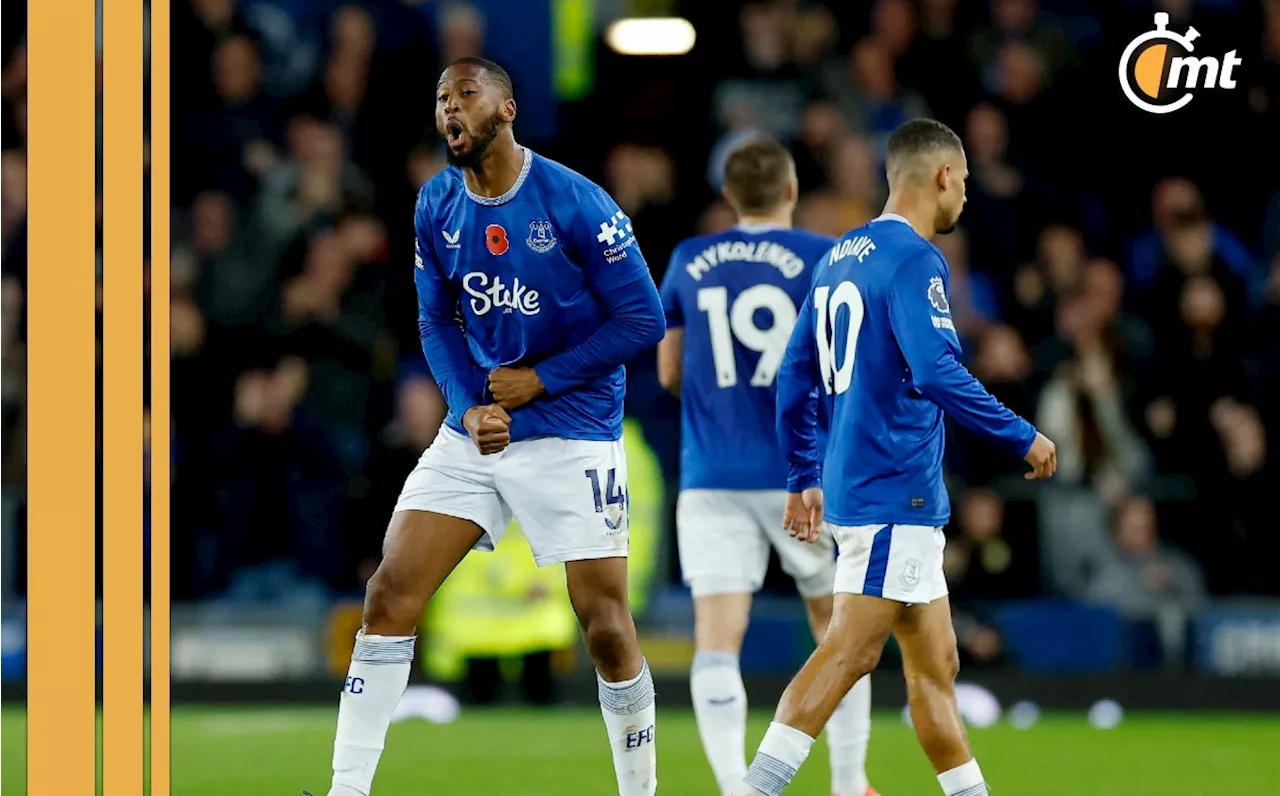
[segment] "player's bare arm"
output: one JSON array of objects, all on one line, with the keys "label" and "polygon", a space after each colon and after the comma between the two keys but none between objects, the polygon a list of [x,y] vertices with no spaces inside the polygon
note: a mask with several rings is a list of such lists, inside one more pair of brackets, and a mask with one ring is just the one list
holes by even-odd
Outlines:
[{"label": "player's bare arm", "polygon": [[490,373],[488,381],[489,389],[496,403],[504,409],[513,410],[534,400],[546,392],[545,388],[539,376],[533,368],[516,368],[500,367]]},{"label": "player's bare arm", "polygon": [[658,378],[664,389],[676,396],[680,396],[683,371],[683,358],[684,332],[683,328],[669,328],[657,349],[657,356]]}]

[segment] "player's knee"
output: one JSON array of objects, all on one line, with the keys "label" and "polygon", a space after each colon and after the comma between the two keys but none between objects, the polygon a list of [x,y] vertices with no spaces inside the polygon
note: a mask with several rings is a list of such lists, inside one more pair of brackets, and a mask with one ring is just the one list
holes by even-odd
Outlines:
[{"label": "player's knee", "polygon": [[410,591],[391,567],[386,566],[384,562],[369,580],[366,588],[363,623],[366,632],[375,635],[410,635],[416,625],[422,606],[418,605]]},{"label": "player's knee", "polygon": [[703,611],[695,614],[695,646],[700,651],[730,652],[736,654],[741,648],[747,625],[747,618],[728,612]]},{"label": "player's knee", "polygon": [[908,674],[908,687],[918,687],[927,686],[937,689],[948,690],[953,688],[959,672],[959,658],[957,650],[954,646],[946,650],[939,650],[925,665],[910,667]]},{"label": "player's knee", "polygon": [[864,648],[857,651],[851,656],[849,666],[855,681],[872,672],[877,666],[881,657],[881,650]]},{"label": "player's knee", "polygon": [[835,658],[837,665],[855,681],[863,676],[872,672],[878,665],[881,655],[881,648],[863,643],[851,644],[837,642],[841,645]]},{"label": "player's knee", "polygon": [[695,650],[699,652],[723,652],[737,654],[741,650],[744,634],[733,630],[704,623],[695,627]]},{"label": "player's knee", "polygon": [[592,658],[602,671],[611,671],[624,666],[634,652],[635,632],[631,617],[624,607],[619,609],[610,606],[587,613],[580,617],[585,643]]},{"label": "player's knee", "polygon": [[953,645],[946,649],[939,657],[936,676],[939,682],[949,685],[953,684],[959,675],[960,663],[957,646]]}]

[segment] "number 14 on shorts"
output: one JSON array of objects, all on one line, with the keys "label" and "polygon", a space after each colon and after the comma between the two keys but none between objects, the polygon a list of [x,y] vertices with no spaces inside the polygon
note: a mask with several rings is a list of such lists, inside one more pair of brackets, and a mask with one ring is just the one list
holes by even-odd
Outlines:
[{"label": "number 14 on shorts", "polygon": [[589,469],[584,471],[585,477],[590,481],[596,512],[605,514],[605,524],[610,532],[618,532],[625,528],[627,504],[626,486],[617,484],[617,468],[609,468],[606,473],[606,480],[602,492],[600,473],[598,469]]}]

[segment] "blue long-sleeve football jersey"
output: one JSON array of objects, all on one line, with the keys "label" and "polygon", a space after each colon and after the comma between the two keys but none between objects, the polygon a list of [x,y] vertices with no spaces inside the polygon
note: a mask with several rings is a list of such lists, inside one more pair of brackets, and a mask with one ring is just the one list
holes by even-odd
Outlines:
[{"label": "blue long-sleeve football jersey", "polygon": [[626,362],[660,340],[665,331],[660,299],[627,217],[604,190],[576,172],[526,149],[523,168],[511,190],[494,199],[469,192],[460,168],[450,167],[422,186],[415,213],[416,246],[415,275],[423,351],[450,409],[445,424],[463,434],[462,417],[469,408],[492,401],[486,387],[488,374],[497,367],[534,367],[547,393],[512,412],[512,441],[541,437],[612,441],[621,437]]},{"label": "blue long-sleeve football jersey", "polygon": [[[901,216],[885,215],[845,234],[819,263],[778,375],[778,435],[789,464],[789,491],[823,485],[826,522],[843,526],[882,524],[944,526],[950,517],[950,503],[943,480],[942,463],[944,447],[943,412],[1017,456],[1026,456],[1035,437],[1035,428],[994,399],[959,361],[960,347],[948,305],[949,271],[942,252],[915,232]],[[811,390],[819,384],[832,412],[824,457],[815,441]]]},{"label": "blue long-sleeve football jersey", "polygon": [[808,232],[778,227],[739,225],[727,231],[685,240],[674,251],[660,290],[668,328],[684,328],[682,387],[681,489],[781,489],[786,486],[787,464],[779,451],[776,429],[775,376],[812,277],[814,264],[828,251],[835,240]]}]

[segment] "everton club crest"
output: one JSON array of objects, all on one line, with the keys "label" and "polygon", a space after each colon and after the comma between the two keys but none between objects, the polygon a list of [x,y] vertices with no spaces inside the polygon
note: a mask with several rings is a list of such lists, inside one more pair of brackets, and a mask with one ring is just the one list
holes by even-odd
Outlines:
[{"label": "everton club crest", "polygon": [[548,221],[532,221],[530,225],[530,232],[526,242],[530,249],[540,254],[548,252],[557,245],[557,239],[555,238],[553,225]]}]

